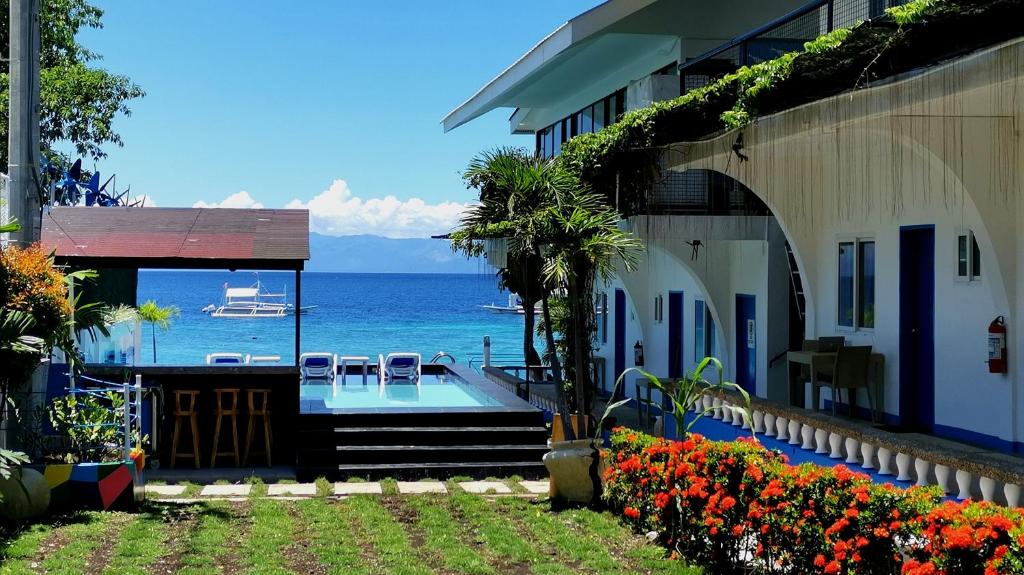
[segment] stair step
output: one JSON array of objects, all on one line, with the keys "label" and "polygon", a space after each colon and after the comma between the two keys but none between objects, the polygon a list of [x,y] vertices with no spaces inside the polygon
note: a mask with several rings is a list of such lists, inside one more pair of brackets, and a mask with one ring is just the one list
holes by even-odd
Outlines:
[{"label": "stair step", "polygon": [[548,432],[545,427],[530,426],[488,427],[418,427],[337,427],[332,430],[336,433],[366,433],[389,432],[428,433],[438,432],[459,433],[464,432],[471,433],[510,432]]},{"label": "stair step", "polygon": [[403,450],[434,451],[451,450],[455,451],[468,450],[543,450],[547,451],[548,447],[544,445],[436,445],[340,445],[335,447],[337,451],[378,451]]}]

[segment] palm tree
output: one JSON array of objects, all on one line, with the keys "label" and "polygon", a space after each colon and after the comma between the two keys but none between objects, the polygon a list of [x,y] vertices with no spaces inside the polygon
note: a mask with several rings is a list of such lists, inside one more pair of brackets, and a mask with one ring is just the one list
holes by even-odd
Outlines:
[{"label": "palm tree", "polygon": [[172,318],[180,316],[180,310],[175,306],[168,306],[164,307],[158,306],[156,302],[152,300],[148,300],[138,307],[138,318],[144,322],[151,324],[152,333],[153,361],[155,364],[157,360],[156,349],[156,329],[166,330],[170,328]]},{"label": "palm tree", "polygon": [[[577,186],[567,193],[558,195],[556,203],[541,216],[543,222],[541,235],[544,239],[545,278],[548,283],[565,290],[569,306],[570,329],[567,334],[567,364],[572,367],[575,393],[575,406],[578,414],[587,414],[593,389],[589,369],[592,358],[592,335],[595,329],[594,307],[590,301],[596,278],[606,280],[612,276],[620,263],[625,272],[635,271],[638,261],[638,253],[644,248],[639,239],[618,227],[620,215],[605,204],[601,196]],[[586,432],[586,418],[582,418],[583,431]]]},{"label": "palm tree", "polygon": [[[500,271],[503,286],[520,296],[523,302],[525,319],[524,332],[524,358],[528,365],[538,365],[540,361],[533,343],[536,301],[541,301],[546,336],[547,354],[553,374],[557,396],[561,397],[563,390],[561,364],[556,353],[547,304],[550,290],[543,280],[542,238],[540,234],[545,211],[555,205],[557,196],[566,192],[574,185],[574,181],[559,164],[552,160],[540,158],[518,148],[499,148],[481,154],[472,160],[464,176],[467,187],[478,189],[480,203],[470,208],[463,217],[460,229],[451,234],[453,249],[471,255],[481,255],[484,250],[481,240],[502,238],[508,241],[508,256],[505,268]],[[568,429],[567,410],[561,408],[565,402],[559,401],[564,430]]]}]

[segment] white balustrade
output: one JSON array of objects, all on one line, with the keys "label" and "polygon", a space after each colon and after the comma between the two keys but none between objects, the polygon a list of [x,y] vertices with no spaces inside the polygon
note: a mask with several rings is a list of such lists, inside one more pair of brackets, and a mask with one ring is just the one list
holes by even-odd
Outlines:
[{"label": "white balustrade", "polygon": [[789,424],[788,435],[789,439],[788,444],[793,445],[800,445],[801,439],[800,432],[802,425],[799,421],[794,420],[790,420]]},{"label": "white balustrade", "polygon": [[753,431],[756,433],[765,433],[764,419],[765,421],[765,413],[759,410],[754,410],[752,416],[754,426]]},{"label": "white balustrade", "polygon": [[829,442],[830,450],[829,457],[835,459],[839,459],[843,458],[842,449],[842,445],[843,437],[837,433],[833,432],[829,436]]},{"label": "white balustrade", "polygon": [[970,472],[963,470],[957,470],[955,476],[958,489],[957,499],[963,500],[971,498],[971,488],[972,476]]},{"label": "white balustrade", "polygon": [[909,481],[913,479],[910,473],[912,458],[910,455],[901,452],[896,454],[896,462],[898,474],[897,475],[897,480],[902,481]]},{"label": "white balustrade", "polygon": [[815,449],[814,438],[814,428],[807,424],[803,424],[801,431],[802,441],[801,448],[807,450],[811,450]]},{"label": "white balustrade", "polygon": [[985,476],[981,476],[979,481],[979,485],[983,500],[987,502],[993,502],[996,490],[996,481],[993,479]]},{"label": "white balustrade", "polygon": [[776,416],[771,413],[765,413],[764,418],[764,424],[765,430],[764,434],[768,437],[773,437],[777,434],[776,427]]},{"label": "white balustrade", "polygon": [[1020,485],[1016,484],[1006,483],[1004,486],[1004,494],[1007,506],[1012,507],[1018,507],[1020,503],[1021,491]]},{"label": "white balustrade", "polygon": [[827,430],[821,429],[817,429],[815,432],[815,436],[816,448],[815,453],[820,454],[824,454],[828,453],[828,440],[829,434]]},{"label": "white balustrade", "polygon": [[914,464],[917,479],[916,480],[916,486],[925,486],[929,485],[929,472],[931,467],[931,463],[924,459],[919,457],[917,457]]},{"label": "white balustrade", "polygon": [[861,442],[861,466],[865,469],[873,469],[874,467],[875,446],[866,442]]},{"label": "white balustrade", "polygon": [[846,456],[845,463],[852,464],[859,464],[859,456],[860,448],[859,450],[860,442],[856,438],[848,437],[845,441]]},{"label": "white balustrade", "polygon": [[778,440],[783,441],[787,439],[788,435],[788,422],[787,418],[780,416],[776,418],[776,428],[777,432],[776,437]]},{"label": "white balustrade", "polygon": [[934,468],[934,472],[936,480],[936,484],[942,489],[944,493],[950,493],[949,482],[951,471],[951,467],[941,464],[936,464]]},{"label": "white balustrade", "polygon": [[890,449],[882,447],[879,447],[877,451],[877,455],[879,463],[878,471],[880,475],[893,475],[892,464],[892,453]]}]

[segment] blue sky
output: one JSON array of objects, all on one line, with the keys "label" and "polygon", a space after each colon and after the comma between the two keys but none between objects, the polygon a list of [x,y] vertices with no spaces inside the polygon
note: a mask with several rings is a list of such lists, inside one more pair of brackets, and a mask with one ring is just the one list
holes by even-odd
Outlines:
[{"label": "blue sky", "polygon": [[464,187],[458,174],[475,153],[500,144],[533,145],[529,138],[508,134],[508,110],[498,110],[448,134],[442,134],[440,119],[561,23],[599,3],[595,0],[519,0],[512,2],[465,0],[306,1],[302,3],[194,0],[181,2],[96,2],[106,11],[103,29],[82,34],[82,43],[104,55],[101,66],[129,76],[147,91],[147,96],[133,104],[133,116],[116,121],[125,147],[109,147],[109,156],[95,165],[105,175],[116,171],[120,188],[130,183],[133,194],[146,194],[158,206],[220,205],[311,208],[314,230],[339,235],[364,232],[400,237],[423,236],[440,231],[474,195]]}]

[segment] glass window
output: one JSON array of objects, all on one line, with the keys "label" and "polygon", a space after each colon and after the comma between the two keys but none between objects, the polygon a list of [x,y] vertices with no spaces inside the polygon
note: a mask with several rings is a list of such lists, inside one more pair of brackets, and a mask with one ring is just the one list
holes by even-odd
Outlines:
[{"label": "glass window", "polygon": [[607,326],[608,322],[607,303],[607,293],[599,293],[595,305],[597,317],[597,340],[602,344],[607,343]]},{"label": "glass window", "polygon": [[854,328],[854,284],[855,262],[854,249],[856,245],[852,242],[839,243],[839,271],[838,298],[838,326]]},{"label": "glass window", "polygon": [[961,278],[967,278],[969,270],[969,257],[968,234],[961,234],[957,236],[957,276]]},{"label": "glass window", "polygon": [[554,124],[553,129],[554,137],[552,147],[552,155],[557,156],[560,152],[561,146],[564,140],[564,131],[563,133],[564,125],[564,121]]},{"label": "glass window", "polygon": [[575,113],[571,118],[569,134],[569,139],[578,135],[583,132],[582,127],[582,113]]},{"label": "glass window", "polygon": [[620,90],[613,95],[614,111],[613,122],[617,122],[622,114],[625,112],[625,90]]},{"label": "glass window", "polygon": [[864,328],[874,328],[875,270],[875,241],[860,241],[858,245],[857,278],[858,309],[857,326]]},{"label": "glass window", "polygon": [[705,317],[705,306],[703,300],[695,300],[694,315],[694,362],[700,362],[707,355],[706,346]]},{"label": "glass window", "polygon": [[579,119],[580,125],[579,129],[580,133],[589,133],[594,132],[593,106],[585,108],[580,114],[580,118]]},{"label": "glass window", "polygon": [[981,277],[981,259],[979,246],[975,237],[972,232],[971,237],[972,250],[971,263],[971,276],[973,280]]},{"label": "glass window", "polygon": [[706,355],[710,357],[717,357],[717,336],[715,322],[710,312],[706,310],[705,317],[705,326],[706,340],[705,347]]},{"label": "glass window", "polygon": [[603,100],[593,106],[593,130],[597,132],[603,129],[605,125],[605,103]]}]

